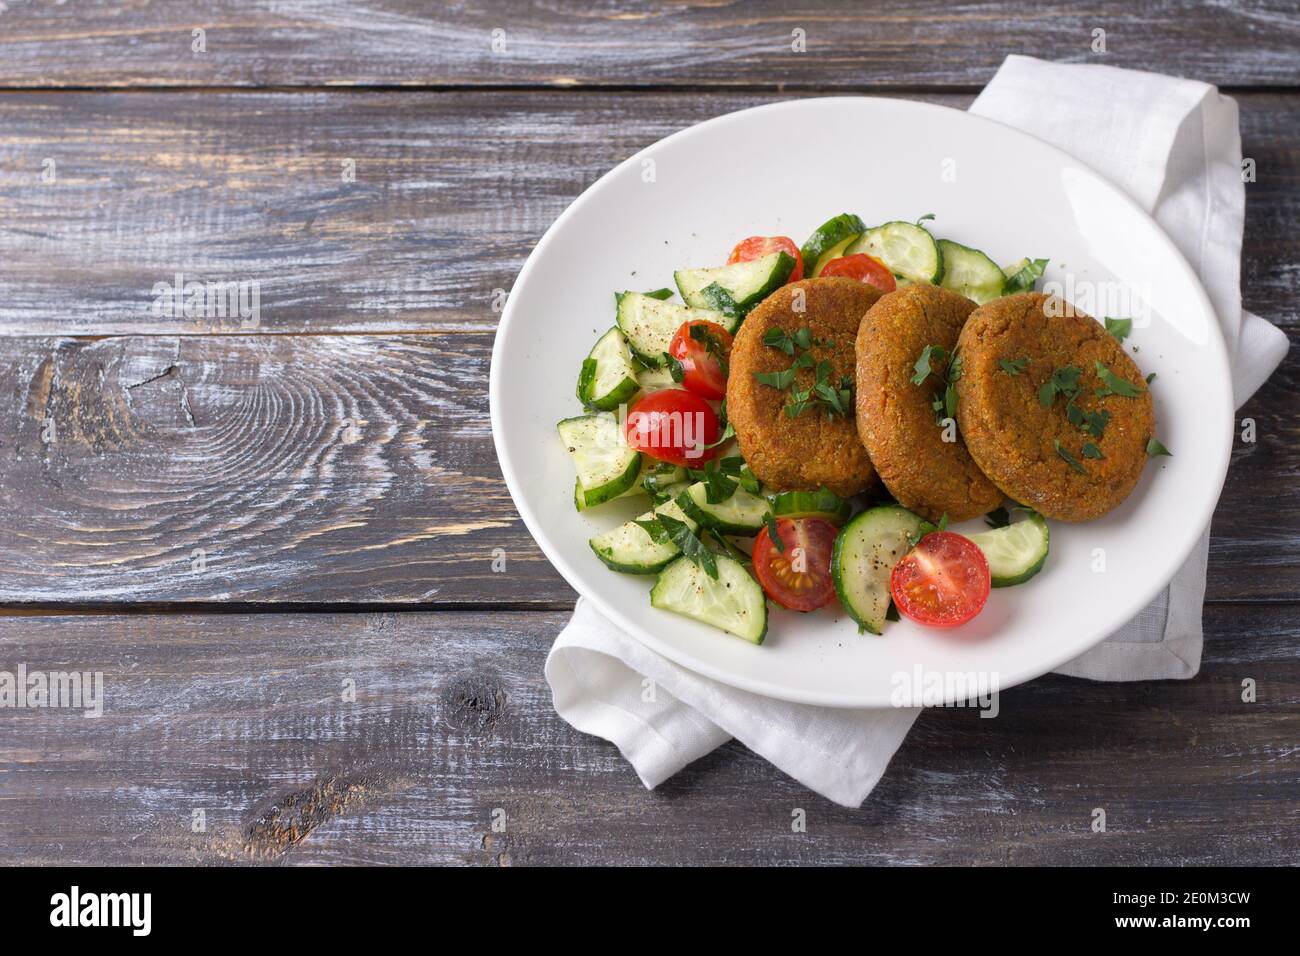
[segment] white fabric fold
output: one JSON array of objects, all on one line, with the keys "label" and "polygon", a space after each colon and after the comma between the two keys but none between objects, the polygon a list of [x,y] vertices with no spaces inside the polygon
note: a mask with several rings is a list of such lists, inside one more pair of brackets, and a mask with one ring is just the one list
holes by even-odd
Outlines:
[{"label": "white fabric fold", "polygon": [[[1239,407],[1268,378],[1288,350],[1287,337],[1269,322],[1241,310],[1240,257],[1245,201],[1236,103],[1205,83],[1103,66],[1054,64],[1012,55],[971,107],[971,112],[1014,126],[1058,146],[1112,181],[1154,216],[1199,274],[1218,315],[1232,362],[1234,394]],[[646,648],[581,600],[549,654],[545,669],[557,712],[577,729],[611,740],[651,789],[732,736],[817,793],[845,806],[858,807],[874,787],[920,711],[916,709],[852,710],[789,704],[728,687],[684,669]],[[1190,678],[1198,672],[1202,646],[1201,624],[1209,529],[1167,589],[1117,633],[1057,671],[1071,676],[1110,681]]]}]

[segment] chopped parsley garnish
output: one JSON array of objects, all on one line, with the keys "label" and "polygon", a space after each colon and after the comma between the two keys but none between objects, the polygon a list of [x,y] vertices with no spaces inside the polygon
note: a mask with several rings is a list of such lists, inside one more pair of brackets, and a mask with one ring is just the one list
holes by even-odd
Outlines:
[{"label": "chopped parsley garnish", "polygon": [[667,352],[663,352],[662,355],[664,365],[666,366],[673,381],[680,384],[684,378],[684,370],[680,361]]},{"label": "chopped parsley garnish", "polygon": [[1102,382],[1104,387],[1095,391],[1098,398],[1113,394],[1123,397],[1138,397],[1141,393],[1141,388],[1116,375],[1112,372],[1098,360],[1095,364],[1096,373]]},{"label": "chopped parsley garnish", "polygon": [[1148,385],[1152,383],[1157,377],[1157,373],[1153,371],[1147,376],[1145,380]]},{"label": "chopped parsley garnish", "polygon": [[1069,464],[1072,469],[1081,474],[1086,474],[1085,470],[1078,460],[1066,449],[1062,446],[1058,440],[1053,440],[1054,447],[1058,455]]},{"label": "chopped parsley garnish", "polygon": [[788,369],[775,372],[753,374],[758,382],[783,391],[792,388],[798,369],[814,367],[815,381],[809,388],[790,390],[790,400],[783,408],[789,418],[796,418],[810,407],[821,405],[829,416],[837,414],[845,418],[850,417],[852,406],[852,378],[842,375],[837,382],[831,380],[833,371],[830,361],[824,359],[816,362],[808,350],[815,345],[822,346],[829,344],[814,339],[807,327],[798,330],[792,335],[779,328],[768,329],[763,338],[764,344],[783,352],[795,360]]},{"label": "chopped parsley garnish", "polygon": [[1157,438],[1153,437],[1148,441],[1146,450],[1149,457],[1172,456],[1172,454]]},{"label": "chopped parsley garnish", "polygon": [[719,463],[715,460],[707,463],[704,469],[703,482],[705,484],[706,498],[709,504],[718,504],[727,500],[733,495],[738,485],[737,481],[723,473]]},{"label": "chopped parsley garnish", "polygon": [[1025,265],[1008,277],[1004,285],[1004,294],[1007,295],[1032,289],[1037,279],[1042,276],[1050,259],[1040,258],[1027,261]]},{"label": "chopped parsley garnish", "polygon": [[787,369],[769,373],[755,372],[753,377],[761,384],[768,385],[779,390],[785,390],[793,383],[797,370],[793,366]]},{"label": "chopped parsley garnish", "polygon": [[778,552],[784,553],[786,545],[779,533],[776,519],[770,511],[764,514],[763,520],[765,525],[771,542]]},{"label": "chopped parsley garnish", "polygon": [[1132,329],[1132,319],[1118,319],[1107,317],[1103,319],[1106,332],[1113,336],[1116,340],[1121,342],[1128,337]]},{"label": "chopped parsley garnish", "polygon": [[1088,459],[1102,459],[1103,455],[1100,449],[1095,443],[1089,442],[1084,442],[1081,449],[1084,457]]},{"label": "chopped parsley garnish", "polygon": [[1111,417],[1109,411],[1103,409],[1095,412],[1082,412],[1083,419],[1082,426],[1087,433],[1100,440],[1103,436],[1105,428]]},{"label": "chopped parsley garnish", "polygon": [[737,477],[741,487],[748,492],[756,495],[761,492],[761,483],[753,473],[747,464],[743,464]]},{"label": "chopped parsley garnish", "polygon": [[1075,366],[1065,366],[1054,370],[1051,376],[1040,388],[1038,398],[1040,405],[1045,408],[1051,407],[1057,395],[1062,394],[1071,399],[1078,393],[1081,370]]},{"label": "chopped parsley garnish", "polygon": [[942,362],[947,356],[946,350],[942,346],[926,345],[913,367],[915,372],[910,381],[915,385],[922,385],[929,376],[935,372],[932,364]]},{"label": "chopped parsley garnish", "polygon": [[[683,556],[697,565],[711,578],[716,580],[718,576],[715,555],[696,535],[686,523],[666,514],[658,514],[654,520],[660,524],[666,533],[669,540],[679,548]],[[638,522],[643,528],[645,523]]]},{"label": "chopped parsley garnish", "polygon": [[1010,514],[1008,510],[1004,505],[999,507],[985,515],[985,523],[991,528],[995,529],[1005,527],[1011,523]]},{"label": "chopped parsley garnish", "polygon": [[728,365],[725,349],[720,341],[703,323],[688,325],[690,338],[704,345],[707,353],[717,361],[724,377],[729,374]]},{"label": "chopped parsley garnish", "polygon": [[999,367],[1007,374],[1013,376],[1019,375],[1028,365],[1030,360],[1027,356],[1022,358],[1009,360],[1003,359],[998,362]]}]

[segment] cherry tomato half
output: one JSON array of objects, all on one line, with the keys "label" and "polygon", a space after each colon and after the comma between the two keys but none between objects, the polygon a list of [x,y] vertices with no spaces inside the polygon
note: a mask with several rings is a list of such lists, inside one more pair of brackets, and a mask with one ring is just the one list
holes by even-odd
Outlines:
[{"label": "cherry tomato half", "polygon": [[764,527],[757,535],[752,554],[753,567],[759,582],[768,596],[783,607],[802,612],[812,611],[829,603],[835,593],[831,570],[832,551],[837,532],[835,526],[820,518],[782,519],[776,521],[777,534],[785,549],[780,551],[771,539],[768,528]]},{"label": "cherry tomato half", "polygon": [[682,386],[704,398],[717,400],[725,397],[726,391],[727,365],[733,340],[731,334],[718,324],[705,320],[686,322],[678,329],[670,343],[669,354],[680,362],[683,370]]},{"label": "cherry tomato half", "polygon": [[648,394],[634,402],[626,414],[625,435],[629,446],[659,460],[695,469],[715,456],[720,449],[707,447],[717,442],[721,431],[718,417],[711,406],[703,399],[691,392],[680,389],[663,389]]},{"label": "cherry tomato half", "polygon": [[895,603],[901,614],[922,624],[938,627],[954,627],[973,619],[984,607],[990,592],[991,578],[987,561],[977,545],[962,535],[947,531],[928,534],[895,565],[891,575],[890,588]]},{"label": "cherry tomato half", "polygon": [[886,292],[893,292],[897,286],[895,278],[888,268],[877,259],[864,253],[834,258],[821,269],[820,277],[838,276],[868,283]]},{"label": "cherry tomato half", "polygon": [[727,261],[728,264],[752,261],[779,251],[785,252],[795,259],[795,265],[787,279],[787,283],[802,280],[804,273],[804,266],[800,250],[788,236],[765,237],[755,236],[744,239],[734,247]]}]

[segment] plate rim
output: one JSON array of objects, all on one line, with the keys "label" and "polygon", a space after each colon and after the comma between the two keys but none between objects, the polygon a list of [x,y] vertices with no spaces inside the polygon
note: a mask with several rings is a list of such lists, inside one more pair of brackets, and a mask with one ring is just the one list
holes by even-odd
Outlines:
[{"label": "plate rim", "polygon": [[[580,600],[589,600],[611,621],[652,650],[689,671],[751,693],[788,702],[836,708],[880,708],[894,705],[872,698],[812,690],[797,692],[699,661],[658,639],[650,628],[637,624],[611,603],[579,586],[580,575],[549,545],[531,508],[521,498],[514,465],[504,439],[501,418],[501,354],[515,315],[513,290],[529,277],[552,240],[579,208],[594,200],[602,185],[651,151],[707,128],[722,125],[749,114],[805,108],[812,104],[881,102],[925,112],[959,116],[1004,130],[1054,154],[1060,162],[1079,168],[1154,229],[1185,273],[1202,308],[1212,318],[1209,345],[1219,373],[1230,381],[1230,367],[1225,338],[1214,305],[1194,269],[1160,224],[1127,193],[1083,161],[1039,137],[999,121],[963,110],[926,102],[885,96],[846,95],[785,99],[731,111],[685,127],[654,141],[609,169],[580,193],[543,233],[514,280],[495,333],[489,371],[489,413],[494,447],[510,497],[529,533],[555,569],[578,594]],[[1212,496],[1192,523],[1206,534],[1221,496],[1231,459],[1235,409],[1229,389]],[[1038,659],[1049,662],[1012,672],[1012,679],[1004,681],[1005,671],[999,671],[998,690],[1005,690],[1048,673],[1103,643],[1126,619],[1120,619],[1089,644]],[[1202,539],[1196,534],[1179,551],[1173,575],[1145,588],[1134,612],[1139,614],[1172,580]],[[938,707],[960,703],[946,698]]]}]

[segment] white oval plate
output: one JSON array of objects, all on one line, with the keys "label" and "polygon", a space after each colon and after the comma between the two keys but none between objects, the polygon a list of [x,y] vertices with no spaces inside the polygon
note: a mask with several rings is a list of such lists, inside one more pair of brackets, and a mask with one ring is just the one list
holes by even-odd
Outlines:
[{"label": "white oval plate", "polygon": [[[542,238],[515,282],[496,337],[490,375],[491,421],[506,484],[530,532],[565,579],[618,625],[669,659],[726,684],[789,701],[844,707],[890,706],[905,676],[977,673],[1005,688],[1048,672],[1104,639],[1145,607],[1174,575],[1210,521],[1229,463],[1233,411],[1225,347],[1209,300],[1187,262],[1153,220],[1115,188],[1066,154],[1026,134],[965,112],[909,101],[847,97],[782,102],[726,115],[667,137],[608,172],[571,205]],[[1128,344],[1143,371],[1159,373],[1152,387],[1159,436],[1175,457],[1152,460],[1132,497],[1104,519],[1077,526],[1051,521],[1051,552],[1044,571],[1024,586],[995,590],[980,617],[956,631],[929,630],[906,621],[891,623],[883,636],[861,635],[838,606],[805,616],[773,608],[766,643],[758,646],[649,605],[651,578],[611,573],[590,553],[588,538],[636,514],[636,505],[622,501],[579,515],[572,506],[573,468],[555,433],[558,420],[581,413],[573,389],[581,362],[599,333],[613,325],[613,292],[671,286],[673,269],[721,264],[736,241],[750,235],[788,235],[800,242],[825,219],[847,210],[871,223],[935,213],[934,233],[982,249],[1002,265],[1026,256],[1052,259],[1045,278],[1089,314],[1140,317]],[[945,703],[968,696],[949,685],[941,694]]]}]

